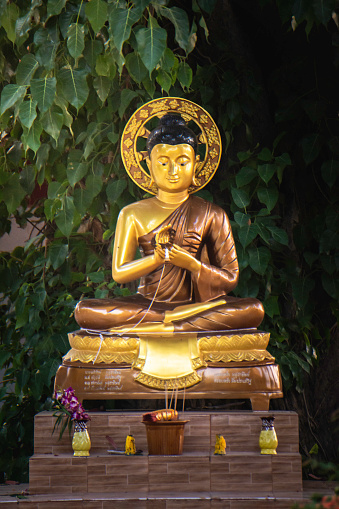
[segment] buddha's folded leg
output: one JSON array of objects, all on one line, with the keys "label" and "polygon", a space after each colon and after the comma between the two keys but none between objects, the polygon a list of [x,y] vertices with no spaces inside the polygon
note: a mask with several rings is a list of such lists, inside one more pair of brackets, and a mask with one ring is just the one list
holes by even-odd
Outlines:
[{"label": "buddha's folded leg", "polygon": [[264,309],[262,304],[259,300],[252,298],[240,298],[225,296],[226,303],[207,310],[199,315],[193,316],[186,319],[173,322],[174,327],[174,331],[201,331],[218,330],[257,328],[264,318]]},{"label": "buddha's folded leg", "polygon": [[165,303],[153,303],[150,310],[148,310],[151,301],[138,294],[127,297],[119,297],[112,299],[89,299],[81,301],[76,306],[74,315],[78,324],[81,328],[86,329],[102,331],[124,326],[134,325],[142,319],[143,322],[162,322],[166,311],[174,307]]}]

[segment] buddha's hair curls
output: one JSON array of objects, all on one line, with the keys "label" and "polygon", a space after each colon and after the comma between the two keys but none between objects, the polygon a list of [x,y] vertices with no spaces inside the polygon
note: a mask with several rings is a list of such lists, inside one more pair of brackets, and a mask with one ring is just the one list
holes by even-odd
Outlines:
[{"label": "buddha's hair curls", "polygon": [[166,113],[160,120],[159,124],[148,136],[146,145],[149,156],[152,150],[155,145],[162,144],[174,145],[185,144],[192,146],[196,154],[198,144],[196,135],[190,128],[189,129],[180,114],[174,113]]}]

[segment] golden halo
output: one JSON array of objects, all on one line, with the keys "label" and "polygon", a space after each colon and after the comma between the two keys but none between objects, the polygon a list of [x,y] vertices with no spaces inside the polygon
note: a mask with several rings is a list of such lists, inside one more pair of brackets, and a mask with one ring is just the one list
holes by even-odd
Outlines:
[{"label": "golden halo", "polygon": [[206,145],[205,155],[204,160],[198,163],[195,174],[196,186],[191,185],[188,191],[191,194],[203,188],[211,179],[217,170],[220,160],[222,147],[220,133],[213,119],[208,112],[198,105],[186,99],[174,97],[166,97],[152,100],[136,110],[127,123],[123,132],[121,142],[121,153],[123,162],[126,170],[131,179],[142,189],[147,192],[153,194],[157,194],[157,188],[151,181],[150,175],[146,172],[140,162],[147,157],[147,152],[141,152],[137,151],[137,141],[139,137],[147,138],[150,132],[145,128],[145,124],[151,119],[155,117],[160,118],[167,113],[179,112],[185,121],[194,121],[201,131],[198,137],[198,142]]}]

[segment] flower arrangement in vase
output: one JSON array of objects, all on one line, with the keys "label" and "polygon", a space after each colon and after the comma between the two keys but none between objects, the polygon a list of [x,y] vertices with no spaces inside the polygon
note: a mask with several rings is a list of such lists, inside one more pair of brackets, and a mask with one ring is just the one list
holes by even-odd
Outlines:
[{"label": "flower arrangement in vase", "polygon": [[53,434],[57,427],[61,426],[59,437],[60,440],[67,426],[70,434],[71,433],[72,425],[74,421],[74,433],[72,442],[72,446],[74,451],[74,456],[89,456],[89,452],[91,444],[87,429],[87,423],[90,419],[90,416],[86,412],[76,396],[71,386],[61,392],[55,391],[53,400],[54,417],[56,417],[56,421],[53,430]]}]

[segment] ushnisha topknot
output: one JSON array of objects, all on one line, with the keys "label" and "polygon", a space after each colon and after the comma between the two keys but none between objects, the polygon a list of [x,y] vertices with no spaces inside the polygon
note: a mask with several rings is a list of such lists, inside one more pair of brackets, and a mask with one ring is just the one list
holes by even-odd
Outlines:
[{"label": "ushnisha topknot", "polygon": [[196,135],[191,129],[187,127],[186,123],[180,114],[172,113],[165,114],[160,120],[159,125],[153,130],[152,130],[147,139],[146,147],[149,155],[150,155],[152,150],[155,145],[162,144],[174,145],[183,144],[191,145],[196,154],[198,144]]}]

